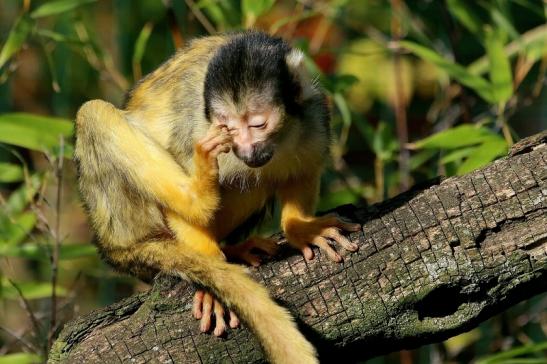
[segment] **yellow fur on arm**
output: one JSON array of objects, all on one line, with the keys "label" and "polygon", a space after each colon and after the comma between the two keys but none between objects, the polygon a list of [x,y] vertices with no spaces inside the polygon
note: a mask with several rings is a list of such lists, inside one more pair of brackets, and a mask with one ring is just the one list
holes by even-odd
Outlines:
[{"label": "yellow fur on arm", "polygon": [[284,232],[293,220],[305,220],[313,218],[319,193],[320,173],[311,173],[296,179],[292,180],[284,185],[279,191],[279,196],[282,206],[281,221]]}]

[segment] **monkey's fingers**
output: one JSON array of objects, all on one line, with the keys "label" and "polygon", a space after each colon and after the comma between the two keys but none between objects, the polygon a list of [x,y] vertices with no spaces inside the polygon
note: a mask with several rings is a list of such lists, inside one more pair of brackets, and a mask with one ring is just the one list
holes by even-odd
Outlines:
[{"label": "monkey's fingers", "polygon": [[216,158],[219,154],[223,153],[227,153],[231,151],[232,146],[231,142],[227,142],[229,143],[221,144],[217,145],[210,153],[211,158]]},{"label": "monkey's fingers", "polygon": [[237,328],[240,324],[239,318],[237,316],[234,312],[230,310],[229,313],[229,324],[230,328]]},{"label": "monkey's fingers", "polygon": [[357,223],[352,223],[345,220],[333,214],[328,214],[317,219],[325,226],[332,226],[336,227],[345,231],[352,232],[358,231],[361,229],[361,225]]},{"label": "monkey's fingers", "polygon": [[357,244],[353,243],[346,237],[339,232],[338,228],[336,228],[330,227],[332,228],[328,228],[323,231],[322,235],[329,238],[333,240],[339,244],[345,249],[349,251],[355,251],[359,250]]},{"label": "monkey's fingers", "polygon": [[206,154],[212,154],[212,153],[218,146],[229,145],[231,146],[231,137],[224,134],[222,134],[200,143],[201,151]]},{"label": "monkey's fingers", "polygon": [[314,254],[313,249],[308,245],[306,245],[300,249],[305,259],[309,261],[313,259],[315,255]]},{"label": "monkey's fingers", "polygon": [[197,290],[194,296],[192,312],[194,317],[197,319],[201,319],[202,315],[202,308],[205,291],[201,290]]},{"label": "monkey's fingers", "polygon": [[214,335],[218,337],[224,334],[226,331],[227,326],[224,317],[225,312],[223,307],[221,303],[216,299],[214,299],[214,305],[215,323],[215,327],[213,333]]},{"label": "monkey's fingers", "polygon": [[200,325],[200,330],[203,332],[207,332],[210,330],[211,324],[211,318],[212,314],[213,302],[214,298],[213,297],[210,293],[206,292],[205,291],[204,296],[202,308],[202,315]]},{"label": "monkey's fingers", "polygon": [[333,249],[325,238],[321,236],[317,236],[319,237],[314,238],[312,244],[318,247],[328,255],[330,259],[331,259],[336,262],[340,262],[343,260],[341,256]]}]

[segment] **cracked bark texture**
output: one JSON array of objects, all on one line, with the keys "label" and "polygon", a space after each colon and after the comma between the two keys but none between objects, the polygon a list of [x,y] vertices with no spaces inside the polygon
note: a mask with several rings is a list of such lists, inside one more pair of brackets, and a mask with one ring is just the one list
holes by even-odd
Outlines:
[{"label": "cracked bark texture", "polygon": [[[425,187],[418,187],[393,199],[368,207],[343,206],[335,210],[341,215],[363,224],[362,232],[352,234],[351,239],[360,245],[359,252],[346,256],[344,264],[335,264],[319,252],[313,262],[305,262],[301,256],[288,249],[282,249],[281,255],[250,273],[266,286],[277,300],[292,311],[304,333],[317,347],[322,362],[340,361],[353,362],[384,353],[436,342],[468,330],[500,311],[547,289],[547,131],[514,145],[508,156],[468,175],[446,179]],[[135,363],[150,362],[173,363],[264,363],[260,347],[253,335],[245,328],[230,331],[223,339],[199,333],[198,322],[191,317],[191,298],[194,288],[173,278],[159,277],[150,292],[133,296],[111,306],[94,311],[67,324],[54,345],[50,357],[50,363]]]}]

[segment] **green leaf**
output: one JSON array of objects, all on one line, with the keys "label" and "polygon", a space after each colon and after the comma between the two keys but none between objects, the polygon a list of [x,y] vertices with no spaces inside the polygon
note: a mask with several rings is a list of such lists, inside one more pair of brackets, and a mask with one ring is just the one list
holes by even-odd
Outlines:
[{"label": "green leaf", "polygon": [[[23,282],[21,283],[17,283],[18,288],[20,289],[22,294],[25,299],[36,299],[47,298],[51,296],[52,291],[52,287],[51,283],[39,282]],[[15,287],[7,280],[2,280],[2,294],[3,298],[10,299],[17,299],[20,297]],[[66,296],[67,292],[66,289],[60,286],[56,286],[56,294],[59,296]]]},{"label": "green leaf", "polygon": [[508,18],[497,8],[497,7],[493,6],[490,8],[490,12],[492,19],[499,29],[505,31],[514,40],[520,39],[520,35]]},{"label": "green leaf", "polygon": [[414,143],[413,144],[416,148],[435,149],[453,149],[482,143],[485,140],[497,136],[489,130],[485,128],[467,124],[445,130]]},{"label": "green leaf", "polygon": [[440,160],[441,164],[445,164],[453,162],[458,162],[470,155],[477,147],[475,146],[471,146],[473,147],[466,147],[458,149],[455,149],[445,154]]},{"label": "green leaf", "polygon": [[349,189],[344,189],[332,192],[326,195],[321,197],[318,206],[318,211],[323,211],[331,209],[341,205],[348,204],[353,204],[359,201],[360,196]]},{"label": "green leaf", "polygon": [[401,45],[419,57],[434,64],[442,69],[459,82],[472,89],[487,102],[494,103],[497,101],[492,94],[492,85],[482,77],[473,74],[464,67],[446,59],[434,51],[428,48],[410,41],[400,41]]},{"label": "green leaf", "polygon": [[10,194],[9,197],[4,205],[1,205],[2,209],[0,211],[0,217],[5,216],[12,216],[21,213],[28,205],[32,200],[38,191],[41,185],[42,181],[42,177],[36,173],[30,177],[22,186]]},{"label": "green leaf", "polygon": [[513,93],[513,81],[510,63],[508,58],[504,51],[504,45],[503,34],[498,30],[487,28],[486,31],[485,44],[490,65],[490,80],[493,87],[492,92],[494,98],[498,104],[507,102]]},{"label": "green leaf", "polygon": [[[538,343],[532,344],[519,347],[496,354],[487,357],[479,360],[475,363],[480,364],[494,364],[509,363],[514,361],[508,361],[514,358],[516,358],[520,356],[533,354],[543,356],[541,352],[547,350],[547,341]],[[545,360],[544,356],[541,360]]]},{"label": "green leaf", "polygon": [[[520,53],[525,53],[528,61],[536,61],[542,58],[543,54],[547,53],[547,25],[542,25],[528,31],[520,36],[518,40],[512,42],[503,49],[506,57],[511,58]],[[484,56],[475,61],[467,67],[469,72],[475,75],[483,74],[489,70],[489,56]]]},{"label": "green leaf", "polygon": [[23,15],[17,19],[9,34],[7,39],[0,52],[0,68],[20,49],[25,42],[32,29],[34,23],[27,15]]},{"label": "green leaf", "polygon": [[322,86],[328,91],[333,94],[336,93],[342,93],[348,90],[352,86],[360,80],[356,76],[347,74],[343,74],[341,75],[330,75],[327,77],[322,77],[321,80]]},{"label": "green leaf", "polygon": [[0,114],[0,142],[27,148],[39,151],[47,151],[58,152],[60,135],[65,138],[65,156],[70,157],[72,152],[72,147],[69,142],[73,132],[73,123],[68,120],[60,118],[23,113],[11,113],[7,114]]},{"label": "green leaf", "polygon": [[23,168],[20,166],[15,164],[7,163],[0,162],[0,183],[9,183],[18,182],[24,179],[24,175]]},{"label": "green leaf", "polygon": [[66,43],[71,44],[82,45],[87,43],[75,37],[70,37],[63,34],[59,33],[46,29],[37,29],[36,32],[38,35],[52,40],[59,43]]},{"label": "green leaf", "polygon": [[36,215],[31,212],[24,212],[12,217],[8,218],[5,216],[0,216],[0,246],[12,246],[19,243],[25,239],[34,227],[37,221]]},{"label": "green leaf", "polygon": [[475,149],[461,165],[457,168],[457,174],[460,175],[468,173],[489,163],[497,157],[507,154],[507,143],[503,138],[496,136],[489,139]]},{"label": "green leaf", "polygon": [[31,12],[31,18],[37,18],[44,17],[58,14],[72,10],[80,6],[91,3],[97,0],[57,0],[55,1],[49,1],[38,7],[38,8]]},{"label": "green leaf", "polygon": [[394,135],[392,130],[388,124],[384,121],[380,121],[375,132],[373,141],[372,145],[372,149],[378,158],[386,161],[392,159],[394,153],[398,148],[398,143]]},{"label": "green leaf", "polygon": [[97,256],[97,249],[95,245],[89,244],[65,244],[60,247],[59,256],[60,260],[67,260],[79,258],[90,257]]},{"label": "green leaf", "polygon": [[[16,257],[35,260],[45,260],[49,259],[47,253],[48,252],[44,244],[36,243],[27,243],[23,244],[9,246],[8,245],[0,246],[0,257]],[[62,260],[66,260],[98,256],[96,247],[91,244],[62,244],[59,249],[59,258]]]},{"label": "green leaf", "polygon": [[20,353],[3,354],[0,358],[0,364],[37,364],[43,362],[42,357],[36,354],[20,352]]},{"label": "green leaf", "polygon": [[153,28],[153,23],[146,23],[143,27],[135,43],[134,51],[132,60],[133,64],[140,64],[142,60],[144,53],[147,44]]},{"label": "green leaf", "polygon": [[203,10],[216,26],[218,30],[222,31],[229,28],[240,27],[241,19],[241,12],[239,6],[238,7],[234,1],[202,0],[197,2],[195,6]]},{"label": "green leaf", "polygon": [[476,35],[480,35],[482,27],[483,22],[474,14],[476,14],[473,10],[469,8],[465,1],[459,0],[447,0],[448,9],[453,16],[464,26],[472,33]]},{"label": "green leaf", "polygon": [[340,112],[344,125],[348,126],[351,125],[351,113],[348,105],[344,97],[339,93],[335,93],[333,97],[334,102]]}]

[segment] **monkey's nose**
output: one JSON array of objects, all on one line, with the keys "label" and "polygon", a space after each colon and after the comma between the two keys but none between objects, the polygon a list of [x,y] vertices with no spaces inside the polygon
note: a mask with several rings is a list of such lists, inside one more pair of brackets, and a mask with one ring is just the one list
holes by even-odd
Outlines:
[{"label": "monkey's nose", "polygon": [[253,146],[250,144],[246,145],[236,144],[233,147],[234,152],[238,158],[239,158],[243,160],[248,159],[250,159],[253,153]]},{"label": "monkey's nose", "polygon": [[235,145],[233,149],[236,156],[241,160],[248,166],[254,168],[260,167],[264,165],[269,162],[273,155],[273,148],[267,144],[259,142],[249,145],[242,146],[240,145]]}]

